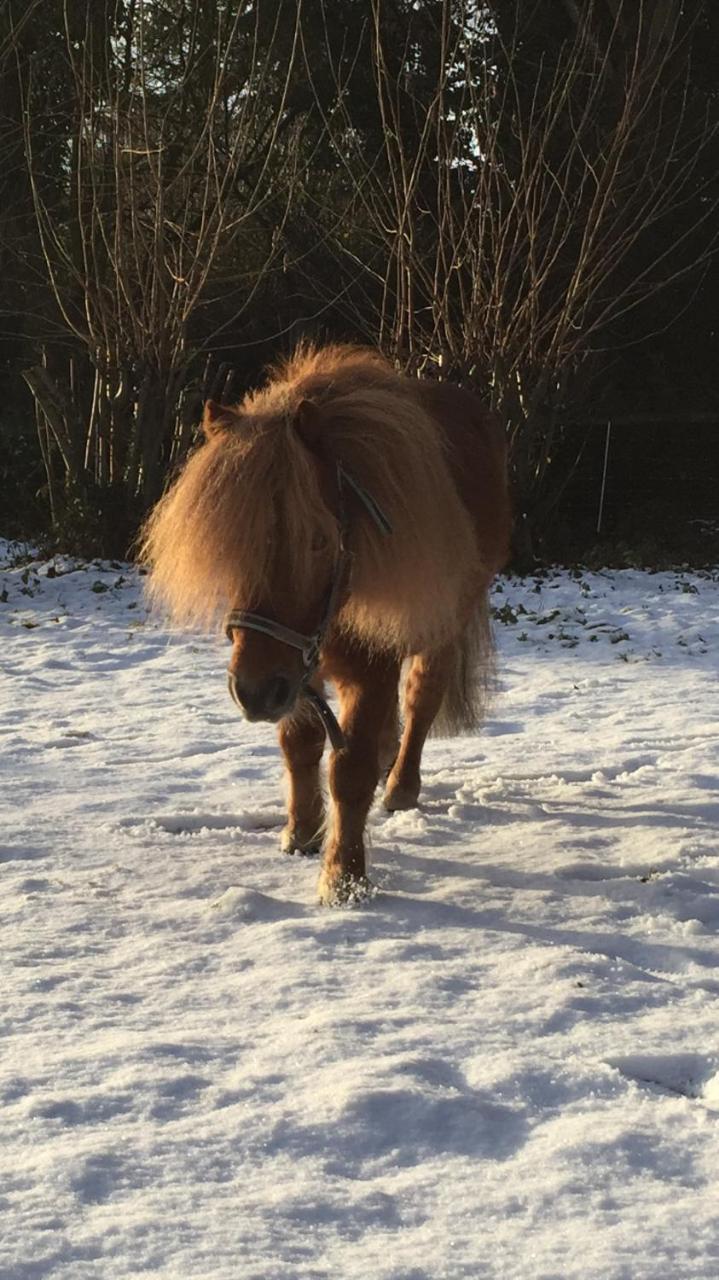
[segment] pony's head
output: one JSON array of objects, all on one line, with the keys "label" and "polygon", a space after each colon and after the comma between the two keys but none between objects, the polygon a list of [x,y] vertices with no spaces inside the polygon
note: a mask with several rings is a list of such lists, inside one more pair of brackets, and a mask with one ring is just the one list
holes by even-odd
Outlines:
[{"label": "pony's head", "polygon": [[233,647],[228,668],[231,695],[249,720],[277,721],[292,711],[307,675],[307,656],[300,647],[264,631],[233,623],[243,611],[308,639],[317,631],[335,578],[340,550],[340,501],[336,467],[322,452],[317,409],[308,399],[285,400],[279,405],[249,404],[230,409],[208,401],[203,418],[204,441],[151,515],[144,532],[142,554],[152,567],[149,592],[180,623],[213,626],[227,615],[226,630]]}]

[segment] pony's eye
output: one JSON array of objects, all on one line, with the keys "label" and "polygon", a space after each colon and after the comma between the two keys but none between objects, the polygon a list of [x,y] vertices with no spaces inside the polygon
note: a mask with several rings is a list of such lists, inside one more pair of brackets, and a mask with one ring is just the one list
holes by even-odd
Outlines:
[{"label": "pony's eye", "polygon": [[311,548],[314,553],[319,554],[325,552],[327,549],[329,544],[328,539],[325,534],[318,532],[312,537]]}]

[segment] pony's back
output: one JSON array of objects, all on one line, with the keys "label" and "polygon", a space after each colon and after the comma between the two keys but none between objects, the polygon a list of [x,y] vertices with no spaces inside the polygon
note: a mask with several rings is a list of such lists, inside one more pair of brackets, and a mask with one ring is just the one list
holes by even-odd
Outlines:
[{"label": "pony's back", "polygon": [[438,422],[445,439],[447,456],[454,483],[473,521],[482,557],[492,575],[506,565],[509,553],[512,523],[507,474],[507,449],[505,432],[500,419],[473,394],[452,384],[423,381],[418,383],[420,398],[425,410]]}]

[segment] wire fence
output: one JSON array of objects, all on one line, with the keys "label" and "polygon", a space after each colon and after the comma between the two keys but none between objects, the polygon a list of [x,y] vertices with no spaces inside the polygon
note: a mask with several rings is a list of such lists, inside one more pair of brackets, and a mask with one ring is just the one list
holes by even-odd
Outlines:
[{"label": "wire fence", "polygon": [[557,543],[568,542],[583,548],[597,542],[625,543],[629,546],[654,545],[666,554],[705,554],[709,560],[719,553],[719,414],[703,413],[684,417],[677,416],[632,415],[578,424],[566,441],[560,465],[566,467],[567,479],[553,516],[554,533],[549,535]]}]

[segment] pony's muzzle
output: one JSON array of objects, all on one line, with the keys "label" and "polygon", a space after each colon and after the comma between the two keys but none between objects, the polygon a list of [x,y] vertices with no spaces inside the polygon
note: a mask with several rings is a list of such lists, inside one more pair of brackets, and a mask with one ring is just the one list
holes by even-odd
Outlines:
[{"label": "pony's muzzle", "polygon": [[228,671],[228,687],[232,700],[249,722],[266,721],[275,723],[284,717],[291,709],[296,699],[297,689],[287,676],[279,674],[269,677],[254,685],[242,682],[233,672]]}]

